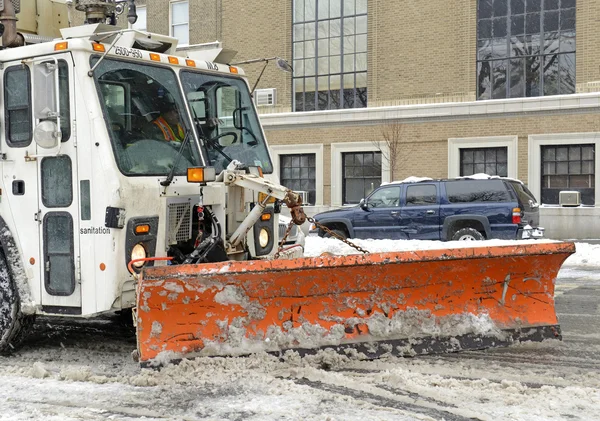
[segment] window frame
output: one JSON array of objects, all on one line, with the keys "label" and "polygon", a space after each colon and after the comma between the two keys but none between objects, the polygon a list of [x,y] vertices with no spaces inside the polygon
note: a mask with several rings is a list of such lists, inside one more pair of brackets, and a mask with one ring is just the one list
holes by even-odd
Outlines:
[{"label": "window frame", "polygon": [[519,158],[518,151],[518,136],[490,136],[488,137],[454,138],[448,138],[448,178],[455,178],[460,177],[461,170],[460,161],[460,150],[463,149],[489,147],[507,147],[507,173],[509,178],[518,179],[518,162]]},{"label": "window frame", "polygon": [[[508,177],[508,148],[505,146],[492,147],[488,146],[477,148],[460,148],[459,152],[460,156],[460,176],[462,177],[469,176],[480,173],[484,173],[493,176]],[[468,152],[475,154],[477,152],[483,152],[484,156],[484,159],[483,163],[475,162],[475,156],[473,156],[473,161],[471,164],[464,162],[464,155]],[[506,161],[502,162],[499,162],[497,157],[500,150],[504,150],[506,153]],[[487,161],[488,155],[487,151],[495,150],[496,159],[492,161]],[[473,171],[469,174],[465,174],[463,170],[465,165],[473,165]],[[498,165],[504,164],[506,168],[506,173],[502,174],[498,174]],[[474,170],[476,165],[484,165],[484,170],[480,172]],[[494,165],[495,167],[493,174],[487,171],[487,165]]]},{"label": "window frame", "polygon": [[[332,206],[343,206],[343,199],[342,154],[345,152],[356,152],[381,151],[383,156],[389,156],[389,145],[383,141],[378,142],[349,142],[331,143],[331,150],[331,194],[330,202]],[[391,181],[391,173],[388,162],[384,159],[382,162],[381,181],[382,184]]]},{"label": "window frame", "polygon": [[[541,1],[539,10],[528,10],[523,2],[524,10],[512,12],[512,1],[506,1],[506,8],[503,14],[495,15],[494,7],[483,12],[486,3],[492,4],[491,0],[477,0],[476,34],[476,100],[544,96],[562,94],[571,94],[576,92],[576,19],[577,11],[576,4],[572,7],[560,7],[556,9],[546,9]],[[502,74],[504,79],[504,92],[499,91],[496,97],[493,82],[495,70],[504,67]],[[545,73],[549,70],[554,71],[556,79],[552,85],[548,82],[548,87],[553,87],[557,90],[546,92],[545,79],[550,77]],[[518,91],[511,85],[514,75],[518,74],[522,76],[518,82]],[[483,81],[488,86],[489,92],[484,95],[481,91]],[[549,15],[556,15],[555,27],[548,27],[547,22],[554,24]],[[526,72],[534,67],[536,62],[539,66],[536,74]],[[563,83],[563,77],[572,77],[572,83],[568,84]],[[527,86],[527,79],[535,78],[535,85]],[[527,65],[527,59],[536,61],[533,65]],[[480,81],[480,74],[488,75]],[[486,57],[481,56],[485,50]],[[561,69],[568,69],[566,73]]]},{"label": "window frame", "polygon": [[[6,67],[3,75],[4,103],[5,133],[6,142],[9,147],[20,148],[29,146],[33,139],[33,110],[32,93],[31,70],[28,65],[21,64]],[[8,103],[8,89],[6,89],[7,78],[7,74],[16,71],[26,71],[28,103],[26,107],[17,107],[9,108]],[[28,110],[28,119],[29,123],[28,140],[14,142],[10,139],[10,112],[22,110],[24,109]]]},{"label": "window frame", "polygon": [[[303,203],[303,205],[310,206],[316,204],[316,189],[317,185],[316,183],[317,177],[316,175],[317,165],[316,161],[317,157],[315,153],[297,153],[283,154],[279,155],[279,177],[281,184],[297,192],[300,191],[306,191],[308,195],[308,203]],[[298,178],[291,177],[285,178],[283,175],[284,170],[289,167],[284,166],[284,159],[288,158],[292,158],[299,157],[301,161],[303,157],[312,157],[314,161],[314,166],[308,166],[309,172],[309,178],[305,179],[301,178],[301,176]],[[307,180],[312,183],[314,187],[308,190],[300,189],[294,189],[292,185],[296,182],[301,182]],[[310,168],[314,169],[315,178],[310,178]],[[291,169],[297,168],[300,169],[304,168],[301,164],[297,167],[291,166]]]},{"label": "window frame", "polygon": [[[540,203],[544,203],[544,191],[579,191],[581,195],[581,202],[584,204],[583,190],[591,191],[594,206],[596,199],[595,190],[595,185],[586,188],[582,187],[575,187],[571,186],[571,177],[578,176],[587,176],[589,180],[593,180],[595,176],[594,168],[595,170],[596,153],[595,144],[591,143],[584,143],[580,144],[560,145],[540,145],[541,168],[540,179]],[[545,187],[544,179],[551,176],[562,176],[566,177],[566,181],[569,185],[563,188],[555,188]],[[588,160],[584,160],[582,156],[582,149],[585,147],[591,147],[593,156],[591,160],[593,164],[591,173],[583,174],[583,162]],[[567,159],[563,160],[559,159],[556,153],[559,148],[567,148]],[[551,148],[554,149],[555,156],[553,160],[545,160],[545,151]],[[572,174],[570,168],[572,163],[580,163],[580,174]],[[551,174],[545,174],[545,164],[553,163],[555,166],[555,171]],[[570,154],[570,148],[579,148],[579,159],[571,159]],[[559,173],[557,167],[559,163],[566,164],[567,173]],[[557,203],[545,203],[548,204],[559,204]],[[591,206],[588,202],[587,206]]]},{"label": "window frame", "polygon": [[[377,176],[368,176],[356,177],[350,178],[356,180],[361,178],[364,182],[368,180],[373,180],[377,179],[380,183],[378,185],[374,185],[372,191],[367,193],[364,189],[363,185],[363,194],[361,198],[365,198],[371,195],[383,182],[381,174],[381,170],[383,169],[383,155],[381,151],[347,151],[342,153],[342,163],[341,167],[342,175],[342,201],[344,205],[352,204],[356,204],[360,203],[360,199],[356,202],[347,200],[347,182],[348,178],[345,174],[346,168],[346,163],[345,161],[347,156],[352,154],[356,155],[358,154],[362,154],[364,159],[364,155],[371,154],[374,159],[377,153],[381,156],[380,170],[380,174]],[[352,167],[359,167],[357,164]],[[360,166],[364,168],[364,164]]]},{"label": "window frame", "polygon": [[[190,45],[190,41],[189,37],[190,33],[189,5],[189,0],[171,0],[169,3],[169,36],[174,37],[174,27],[177,26],[183,26],[183,25],[187,26],[188,39],[187,43],[178,43],[178,47],[185,47]],[[186,22],[177,23],[173,24],[173,5],[182,3],[186,3],[188,7],[188,17]]]},{"label": "window frame", "polygon": [[[134,29],[147,32],[147,5],[139,5],[141,6],[136,6],[136,11],[138,18],[138,19],[135,24],[132,25],[132,29]],[[144,23],[143,28],[135,26],[139,24],[139,19],[140,15],[139,14],[140,10],[144,10]]]},{"label": "window frame", "polygon": [[[58,155],[56,156],[51,156],[43,157],[40,164],[40,193],[43,206],[47,208],[69,208],[73,202],[73,198],[74,194],[73,189],[73,164],[70,155]],[[45,179],[44,172],[45,164],[49,162],[59,162],[56,160],[64,160],[68,165],[68,169],[67,173],[69,177],[68,183],[64,183],[69,186],[69,201],[64,203],[49,203],[47,200],[48,196],[55,196],[55,194],[44,194],[46,185],[44,181]]]},{"label": "window frame", "polygon": [[[326,17],[320,16],[320,0],[314,0],[314,10],[311,18],[297,18],[297,6],[306,4],[304,0],[293,0],[292,5],[292,56],[294,72],[292,76],[292,108],[293,112],[340,109],[366,108],[368,104],[368,5],[365,0],[362,11],[355,8],[346,14],[344,2],[338,2],[340,7],[339,15],[331,16],[331,3]],[[314,56],[306,58],[306,43],[312,41],[314,49]],[[339,35],[332,34],[330,27],[331,21],[339,21]],[[332,72],[331,58],[339,58],[339,70]],[[304,65],[307,60],[312,60],[311,74],[307,76]],[[358,63],[358,56],[364,56],[364,69],[356,70]],[[357,28],[356,18],[364,19],[364,32]],[[305,26],[314,25],[313,39],[306,40],[306,34],[313,32]],[[351,51],[346,51],[346,39],[352,39],[354,43]],[[358,38],[364,39],[364,51],[356,46]],[[323,42],[323,47],[327,49],[327,54],[320,55],[319,41]],[[350,61],[345,65],[346,59],[352,57],[352,70],[346,72],[346,65],[350,66]],[[319,73],[320,61],[328,67],[326,72]],[[307,91],[306,87],[307,79],[314,83],[314,88]],[[337,51],[332,53],[330,49],[337,38],[339,45],[335,47]],[[323,23],[322,30],[326,30],[328,36],[320,35],[320,23]],[[296,55],[296,45],[302,50],[301,56]],[[346,80],[350,81],[352,88],[344,88]],[[327,90],[319,89],[322,82],[327,84]],[[337,89],[331,89],[332,84],[339,84]],[[352,28],[349,32],[345,30],[345,24]],[[345,93],[352,91],[351,100]],[[296,39],[296,32],[304,34]],[[301,6],[304,15],[306,11],[306,6]],[[365,81],[361,83],[357,81],[359,77]],[[301,85],[301,89],[296,88],[296,84]],[[299,60],[303,61],[300,66]],[[297,99],[300,94],[301,100]],[[301,104],[301,109],[297,106]]]},{"label": "window frame", "polygon": [[312,153],[315,153],[316,177],[316,182],[315,203],[310,206],[322,206],[324,203],[324,182],[323,178],[324,172],[324,163],[323,159],[324,153],[323,154],[324,148],[323,144],[300,144],[296,145],[269,145],[273,162],[273,174],[279,177],[281,172],[280,165],[280,159],[281,155]]},{"label": "window frame", "polygon": [[[75,275],[74,246],[74,219],[72,213],[61,211],[53,211],[45,214],[43,218],[43,253],[50,263],[50,256],[66,256],[70,258],[70,266],[69,270],[71,277],[70,289],[65,291],[59,291],[52,288],[51,279],[52,269],[44,271],[44,286],[46,293],[52,296],[70,296],[75,292],[77,284]],[[55,217],[66,217],[70,222],[70,228],[69,243],[70,251],[67,253],[54,251],[49,249],[48,219]]]},{"label": "window frame", "polygon": [[[528,155],[529,159],[527,187],[542,206],[553,207],[559,207],[559,204],[543,204],[541,197],[541,183],[542,165],[541,146],[546,145],[566,145],[589,144],[594,144],[596,153],[600,150],[600,132],[589,132],[585,133],[567,133],[534,135],[529,135],[528,140]],[[600,159],[595,158],[595,163],[594,167],[595,175],[595,187],[594,189],[595,203],[594,207],[598,207],[600,200]]]}]

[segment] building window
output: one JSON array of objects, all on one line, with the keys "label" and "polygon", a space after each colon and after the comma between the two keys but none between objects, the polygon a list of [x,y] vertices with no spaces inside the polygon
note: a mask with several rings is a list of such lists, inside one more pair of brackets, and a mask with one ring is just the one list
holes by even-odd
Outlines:
[{"label": "building window", "polygon": [[178,46],[184,46],[189,45],[189,1],[175,1],[170,4],[171,35],[179,40]]},{"label": "building window", "polygon": [[504,177],[508,177],[508,165],[507,160],[508,148],[504,147],[493,147],[489,148],[474,148],[460,149],[460,176],[467,176],[482,173]]},{"label": "building window", "polygon": [[314,205],[316,202],[316,159],[315,154],[295,154],[291,155],[280,155],[280,177],[282,185],[296,192],[307,192],[308,198],[307,204]]},{"label": "building window", "polygon": [[367,0],[294,0],[293,29],[294,107],[295,111],[306,111],[349,108],[361,108],[367,106]]},{"label": "building window", "polygon": [[567,94],[575,93],[575,40],[576,0],[478,0],[477,55],[477,97],[482,100],[489,99]]},{"label": "building window", "polygon": [[343,184],[343,189],[342,196],[344,204],[354,204],[359,203],[361,199],[367,196],[382,183],[382,156],[381,152],[348,152],[342,154]]},{"label": "building window", "polygon": [[137,6],[136,8],[137,18],[136,22],[132,25],[132,28],[138,30],[142,31],[146,31],[147,29],[147,10],[146,6]]},{"label": "building window", "polygon": [[581,203],[587,205],[594,205],[595,201],[595,144],[574,144],[572,145],[541,145],[542,163],[542,169],[541,202],[545,204],[559,204],[559,191],[579,191],[581,195]]}]

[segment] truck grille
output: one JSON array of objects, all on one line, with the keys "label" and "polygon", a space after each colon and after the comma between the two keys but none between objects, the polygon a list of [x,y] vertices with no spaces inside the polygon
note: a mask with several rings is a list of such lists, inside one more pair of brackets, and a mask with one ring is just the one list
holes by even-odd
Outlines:
[{"label": "truck grille", "polygon": [[167,210],[167,235],[168,245],[174,244],[180,241],[186,241],[191,238],[192,224],[191,214],[192,210],[192,204],[186,201],[185,203],[169,203]]}]

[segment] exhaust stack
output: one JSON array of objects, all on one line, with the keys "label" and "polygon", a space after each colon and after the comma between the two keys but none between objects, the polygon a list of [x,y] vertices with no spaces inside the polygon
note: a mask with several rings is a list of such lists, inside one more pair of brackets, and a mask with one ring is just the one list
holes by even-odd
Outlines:
[{"label": "exhaust stack", "polygon": [[128,22],[132,24],[136,22],[137,18],[136,9],[134,0],[75,0],[75,9],[85,13],[85,24],[108,23],[116,26],[116,15],[119,15],[123,13],[125,9],[125,4],[127,4],[128,14],[127,13]]},{"label": "exhaust stack", "polygon": [[17,31],[17,20],[16,15],[20,10],[20,0],[10,0],[8,1],[0,2],[0,26],[2,45],[3,48],[9,48],[23,46],[25,43],[23,35]]}]

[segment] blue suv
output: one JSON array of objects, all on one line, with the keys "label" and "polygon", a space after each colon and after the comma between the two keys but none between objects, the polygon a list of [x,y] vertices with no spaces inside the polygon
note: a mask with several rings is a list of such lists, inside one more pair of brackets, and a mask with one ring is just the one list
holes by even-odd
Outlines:
[{"label": "blue suv", "polygon": [[[426,179],[418,182],[396,182],[383,185],[375,190],[358,205],[321,213],[314,216],[316,221],[345,238],[448,240],[520,239],[529,238],[542,238],[544,229],[539,227],[539,206],[533,195],[521,181],[490,176],[486,178],[463,178],[443,180]],[[311,235],[330,236],[327,232],[313,224],[310,231]]]}]

